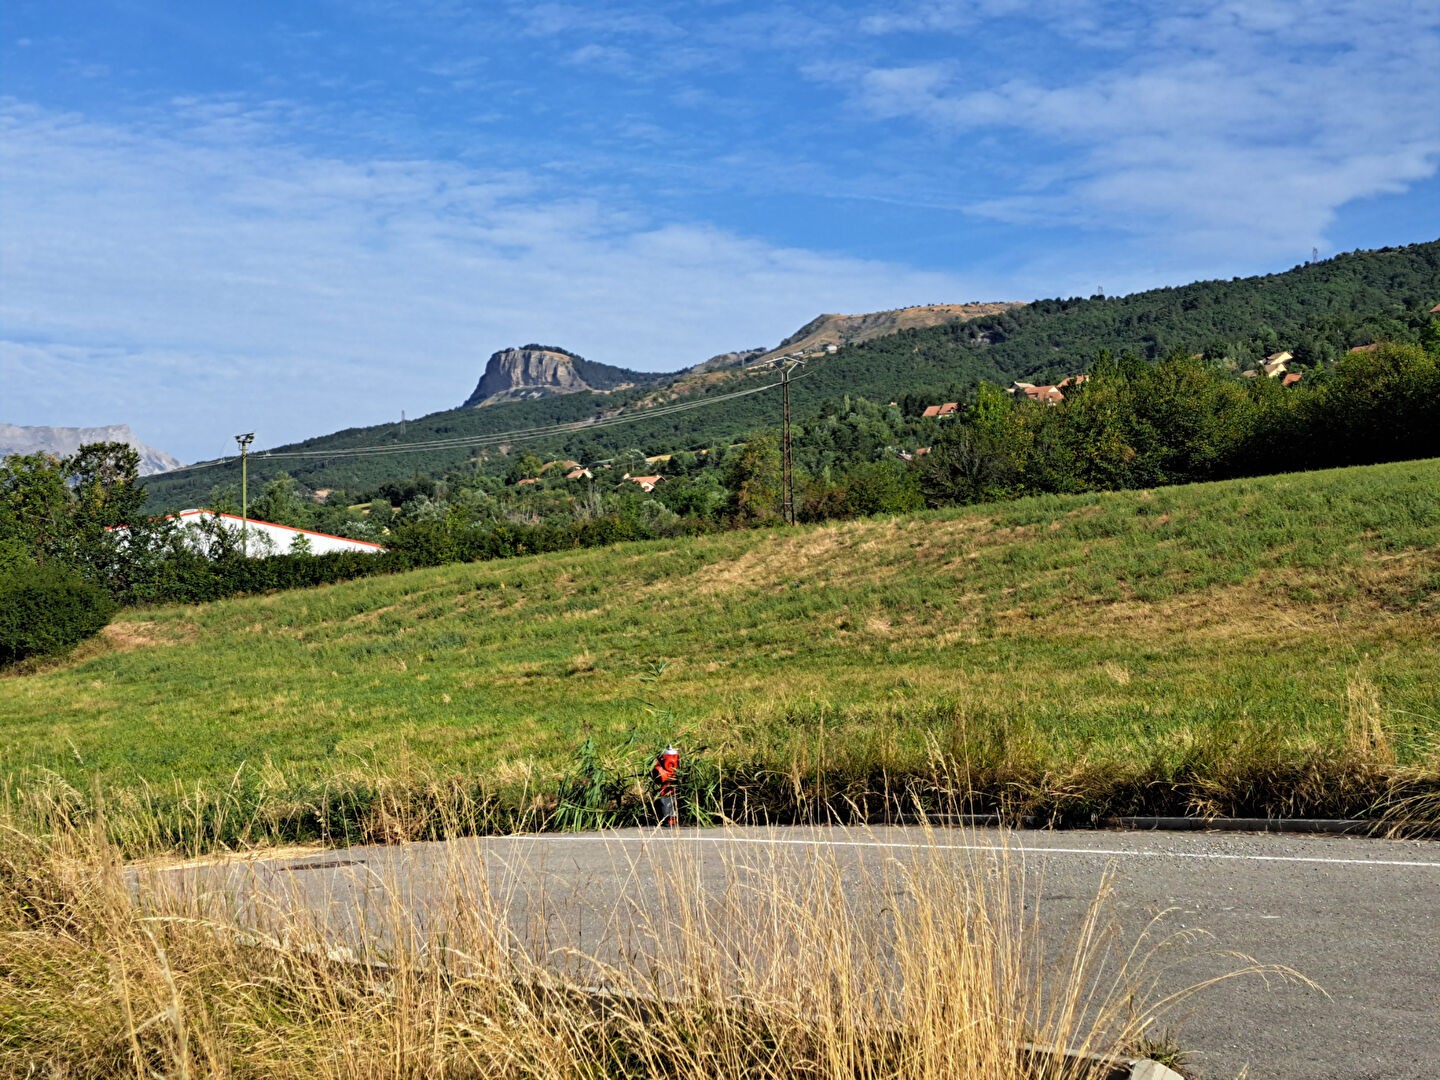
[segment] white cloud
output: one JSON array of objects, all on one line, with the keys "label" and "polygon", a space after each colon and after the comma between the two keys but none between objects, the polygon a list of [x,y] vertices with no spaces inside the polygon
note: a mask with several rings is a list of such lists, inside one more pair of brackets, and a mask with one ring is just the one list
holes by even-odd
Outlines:
[{"label": "white cloud", "polygon": [[997,131],[1028,141],[1026,156],[1043,161],[1044,188],[978,203],[975,212],[1009,222],[1062,223],[1125,230],[1159,243],[1270,258],[1320,244],[1338,209],[1355,199],[1396,192],[1435,175],[1440,162],[1440,4],[1430,0],[1375,5],[1367,0],[1203,2],[1180,0],[1155,17],[1143,7],[1077,3],[1052,20],[1048,7],[1024,2],[923,4],[869,20],[875,34],[930,29],[961,33],[992,19],[1027,13],[1069,44],[1068,56],[1047,61],[1047,71],[1026,73],[1023,57],[1005,77],[959,62],[872,67],[858,75],[856,97],[874,116],[887,120],[918,119],[959,139]]},{"label": "white cloud", "polygon": [[467,395],[491,350],[536,339],[563,345],[597,360],[648,369],[677,368],[727,348],[772,343],[821,310],[864,310],[934,299],[971,299],[974,290],[955,277],[766,243],[700,224],[652,220],[638,210],[554,191],[529,173],[422,160],[346,160],[300,151],[286,140],[286,104],[186,101],[144,123],[126,127],[12,102],[0,109],[0,262],[0,365],[6,422],[60,424],[130,423],[152,444],[189,458],[220,454],[233,431],[256,429],[266,444],[453,406]]}]

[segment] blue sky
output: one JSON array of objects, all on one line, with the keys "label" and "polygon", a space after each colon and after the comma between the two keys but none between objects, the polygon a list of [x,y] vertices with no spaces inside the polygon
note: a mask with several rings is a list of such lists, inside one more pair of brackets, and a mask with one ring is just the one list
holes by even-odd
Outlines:
[{"label": "blue sky", "polygon": [[821,311],[865,311],[917,303],[1107,293],[1289,268],[1310,255],[1440,237],[1440,0],[1267,0],[1153,3],[910,0],[785,4],[722,0],[516,4],[451,0],[359,0],[230,4],[9,0],[0,11],[0,422],[69,425],[129,422],[146,441],[190,460],[230,452],[234,431],[257,430],[257,446],[454,406],[470,392],[490,351],[538,339],[625,367],[672,370],[729,349],[772,344]]}]

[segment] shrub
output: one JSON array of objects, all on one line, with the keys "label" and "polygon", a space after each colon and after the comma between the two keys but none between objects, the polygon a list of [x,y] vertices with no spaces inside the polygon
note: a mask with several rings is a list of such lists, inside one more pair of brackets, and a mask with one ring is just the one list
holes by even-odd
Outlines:
[{"label": "shrub", "polygon": [[30,566],[0,574],[0,664],[13,663],[31,656],[60,652],[97,633],[107,624],[117,606],[106,591],[83,580],[71,570],[55,566],[41,568]]}]

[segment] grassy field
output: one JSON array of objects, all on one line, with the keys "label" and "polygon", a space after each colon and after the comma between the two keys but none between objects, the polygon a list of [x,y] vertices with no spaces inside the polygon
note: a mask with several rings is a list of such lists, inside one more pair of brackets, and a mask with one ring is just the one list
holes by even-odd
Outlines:
[{"label": "grassy field", "polygon": [[[416,828],[397,807],[439,802],[482,814],[632,806],[649,752],[671,738],[686,750],[696,800],[784,816],[907,785],[1074,821],[1113,811],[1343,814],[1420,813],[1435,819],[1440,760],[1440,462],[1428,461],[1127,493],[1062,497],[782,531],[758,531],[434,569],[305,591],[127,613],[71,659],[0,677],[0,773],[15,796],[42,786],[86,815],[102,798],[116,820],[157,823],[165,841],[190,845],[324,833]],[[574,757],[588,737],[596,753]]]}]

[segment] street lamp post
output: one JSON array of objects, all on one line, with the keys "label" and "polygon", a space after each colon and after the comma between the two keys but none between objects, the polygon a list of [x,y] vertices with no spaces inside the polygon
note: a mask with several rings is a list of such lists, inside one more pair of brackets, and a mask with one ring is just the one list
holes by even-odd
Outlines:
[{"label": "street lamp post", "polygon": [[234,436],[239,446],[242,466],[242,556],[248,556],[248,448],[254,440],[254,432]]}]

